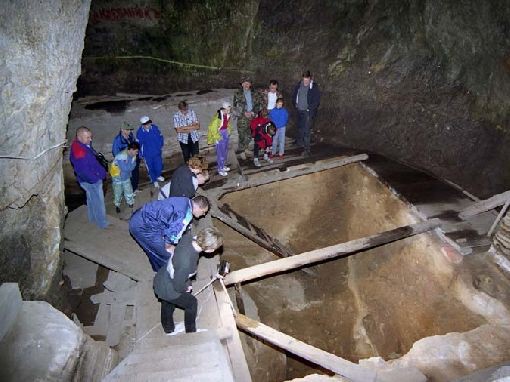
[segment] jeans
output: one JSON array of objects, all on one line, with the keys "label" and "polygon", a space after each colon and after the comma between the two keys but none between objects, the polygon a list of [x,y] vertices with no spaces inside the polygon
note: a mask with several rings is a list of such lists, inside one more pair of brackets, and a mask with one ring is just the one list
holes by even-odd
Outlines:
[{"label": "jeans", "polygon": [[217,144],[216,146],[217,158],[217,167],[218,171],[222,171],[222,170],[225,166],[225,162],[227,161],[228,153],[229,138],[227,129],[223,129],[219,131],[222,138]]},{"label": "jeans", "polygon": [[185,312],[184,320],[186,333],[196,332],[196,320],[198,303],[196,298],[190,293],[184,292],[176,299],[167,301],[165,300],[161,300],[161,322],[165,333],[170,333],[174,331],[175,327],[173,318],[173,314],[176,306],[184,310]]},{"label": "jeans", "polygon": [[160,177],[163,168],[163,164],[162,160],[161,155],[155,155],[157,156],[147,157],[144,158],[150,178],[152,183],[156,182],[158,177]]},{"label": "jeans", "polygon": [[272,147],[272,154],[275,155],[278,148],[278,153],[281,157],[284,153],[285,141],[285,135],[286,127],[284,126],[276,129],[276,133],[273,138]]},{"label": "jeans", "polygon": [[306,110],[302,111],[303,110],[298,110],[298,135],[297,144],[303,147],[305,151],[310,151],[310,135],[313,122],[313,119],[311,115],[311,112]]},{"label": "jeans", "polygon": [[95,183],[89,183],[83,182],[79,185],[85,190],[86,194],[87,202],[88,218],[90,222],[95,223],[98,227],[102,228],[106,228],[109,224],[106,218],[106,214],[105,207],[103,190],[102,185],[104,183],[100,180]]},{"label": "jeans", "polygon": [[119,208],[122,200],[123,194],[127,204],[131,206],[134,204],[134,195],[130,179],[128,179],[124,181],[118,180],[113,180],[112,182],[114,198],[114,205]]},{"label": "jeans", "polygon": [[189,143],[185,144],[180,141],[179,142],[182,152],[184,161],[186,164],[191,157],[199,154],[199,141],[193,142],[192,137],[191,139],[191,134],[188,134],[188,142]]}]

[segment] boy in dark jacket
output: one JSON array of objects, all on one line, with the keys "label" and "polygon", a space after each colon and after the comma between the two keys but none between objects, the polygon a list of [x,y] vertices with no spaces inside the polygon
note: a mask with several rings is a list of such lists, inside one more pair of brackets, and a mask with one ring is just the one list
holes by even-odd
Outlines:
[{"label": "boy in dark jacket", "polygon": [[270,120],[275,124],[276,129],[276,133],[273,139],[272,152],[273,158],[275,155],[278,148],[279,158],[283,158],[284,154],[285,138],[286,125],[287,125],[289,116],[284,104],[283,98],[278,98],[276,102],[276,106],[270,111],[269,116]]},{"label": "boy in dark jacket", "polygon": [[[123,122],[123,124],[119,132],[115,137],[112,144],[112,152],[113,158],[119,153],[127,148],[130,143],[136,142],[133,132],[134,128],[127,122]],[[133,191],[137,192],[139,177],[139,170],[140,158],[137,154],[136,160],[135,167],[131,173],[131,183]]]}]

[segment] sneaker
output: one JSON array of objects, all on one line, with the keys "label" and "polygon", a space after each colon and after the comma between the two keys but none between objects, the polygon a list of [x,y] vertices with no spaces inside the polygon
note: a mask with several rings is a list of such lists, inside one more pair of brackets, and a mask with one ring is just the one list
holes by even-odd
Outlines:
[{"label": "sneaker", "polygon": [[272,164],[274,162],[273,159],[269,158],[266,160],[269,164]]},{"label": "sneaker", "polygon": [[221,176],[228,176],[228,173],[225,171],[218,171],[218,174]]},{"label": "sneaker", "polygon": [[209,330],[207,329],[202,329],[198,328],[197,330],[196,328],[196,333],[202,332],[206,332]]},{"label": "sneaker", "polygon": [[224,166],[223,169],[224,172],[227,172],[231,170],[231,168],[227,166]]},{"label": "sneaker", "polygon": [[116,213],[120,213],[121,211],[120,207],[119,206],[115,206]]},{"label": "sneaker", "polygon": [[263,159],[267,161],[268,161],[269,157],[267,153],[264,153]]},{"label": "sneaker", "polygon": [[153,184],[155,188],[159,188],[159,184],[157,181],[153,183]]},{"label": "sneaker", "polygon": [[255,158],[254,161],[254,165],[257,167],[261,167],[261,165],[258,158]]},{"label": "sneaker", "polygon": [[160,176],[157,178],[157,181],[163,182],[165,179],[164,177]]}]

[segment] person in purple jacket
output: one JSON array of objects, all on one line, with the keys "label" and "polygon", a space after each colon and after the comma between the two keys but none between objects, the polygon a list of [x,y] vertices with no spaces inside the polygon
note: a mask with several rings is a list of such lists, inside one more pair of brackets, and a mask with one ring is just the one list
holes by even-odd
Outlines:
[{"label": "person in purple jacket", "polygon": [[101,165],[96,158],[95,153],[91,145],[92,141],[92,133],[87,127],[83,126],[77,129],[75,140],[71,143],[70,159],[79,183],[86,193],[88,216],[89,221],[94,223],[101,228],[106,228],[109,224],[106,218],[103,189],[103,180],[106,176],[106,171]]},{"label": "person in purple jacket", "polygon": [[164,179],[161,175],[163,167],[162,154],[162,149],[164,142],[163,137],[158,127],[154,124],[152,122],[148,116],[144,116],[140,118],[141,125],[137,131],[136,138],[140,145],[140,156],[145,162],[151,181],[155,187],[159,187],[158,181],[164,181]]}]

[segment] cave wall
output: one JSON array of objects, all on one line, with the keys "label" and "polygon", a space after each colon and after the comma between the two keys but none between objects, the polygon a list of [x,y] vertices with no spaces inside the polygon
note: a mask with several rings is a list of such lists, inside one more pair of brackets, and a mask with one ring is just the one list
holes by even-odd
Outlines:
[{"label": "cave wall", "polygon": [[0,59],[1,94],[0,99],[0,138],[0,172],[2,176],[0,187],[0,282],[18,282],[25,299],[46,298],[49,290],[60,278],[60,256],[64,210],[62,164],[62,147],[58,145],[65,141],[66,128],[73,94],[80,71],[80,64],[90,4],[90,0],[51,0],[43,2],[10,0],[2,2],[0,13],[0,50],[4,53]]},{"label": "cave wall", "polygon": [[311,69],[324,93],[316,127],[323,140],[376,152],[426,170],[455,182],[481,197],[510,188],[510,172],[505,164],[509,153],[510,53],[510,5],[504,0],[486,2],[445,0],[440,2],[429,0],[350,0],[313,2],[298,0],[289,4],[283,1],[251,0],[244,2],[205,0],[191,2],[156,0],[97,0],[92,3],[91,15],[86,37],[82,75],[79,81],[79,94],[108,94],[114,92],[167,93],[174,90],[201,89],[213,86],[236,87],[242,73],[251,74],[260,87],[271,78],[279,79],[287,97],[303,69]]}]

